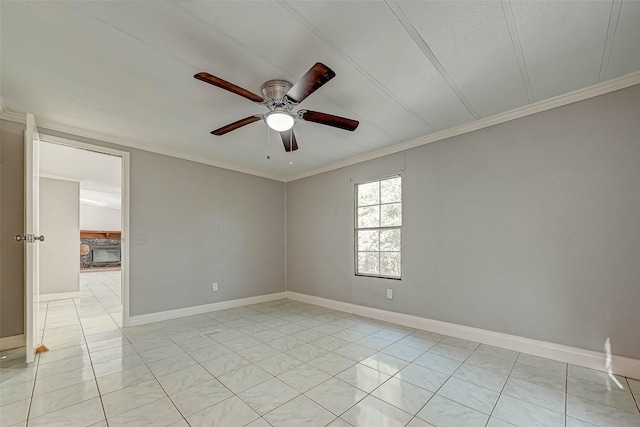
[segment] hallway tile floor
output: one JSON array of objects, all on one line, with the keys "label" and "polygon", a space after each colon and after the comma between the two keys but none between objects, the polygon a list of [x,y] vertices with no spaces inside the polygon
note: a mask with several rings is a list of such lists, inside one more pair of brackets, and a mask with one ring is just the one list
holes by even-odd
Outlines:
[{"label": "hallway tile floor", "polygon": [[43,341],[51,350],[40,355],[32,365],[24,364],[24,349],[4,351],[0,365],[0,426],[190,426],[259,427],[272,426],[453,427],[457,426],[640,427],[640,381],[542,358],[290,300],[280,300],[127,328],[121,326],[119,272],[82,273],[82,298],[42,303]]}]

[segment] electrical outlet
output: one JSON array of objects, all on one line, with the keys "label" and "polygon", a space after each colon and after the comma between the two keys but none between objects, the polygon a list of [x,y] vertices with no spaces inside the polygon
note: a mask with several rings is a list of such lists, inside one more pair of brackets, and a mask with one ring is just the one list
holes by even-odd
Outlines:
[{"label": "electrical outlet", "polygon": [[392,299],[393,297],[393,290],[391,289],[387,289],[387,299]]},{"label": "electrical outlet", "polygon": [[145,243],[145,236],[142,234],[138,234],[137,237],[137,244],[140,245],[144,245]]},{"label": "electrical outlet", "polygon": [[218,291],[218,284],[219,283],[216,282],[212,283],[212,291]]}]

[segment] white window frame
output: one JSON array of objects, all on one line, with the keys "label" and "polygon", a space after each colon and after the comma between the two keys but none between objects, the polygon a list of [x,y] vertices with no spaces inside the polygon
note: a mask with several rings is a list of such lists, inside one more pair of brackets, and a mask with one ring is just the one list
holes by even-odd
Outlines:
[{"label": "white window frame", "polygon": [[[401,226],[375,227],[358,227],[358,197],[358,187],[365,184],[382,181],[395,178],[401,178],[401,193],[400,204],[402,208],[404,204],[404,194],[402,180],[402,174],[395,174],[387,176],[354,183],[354,270],[355,276],[377,278],[395,280],[402,280],[402,274],[403,270],[402,263],[403,256],[402,245],[403,236],[402,235],[404,208],[401,214]],[[400,276],[391,276],[379,274],[372,274],[360,273],[358,270],[358,230],[390,230],[392,229],[400,229]],[[382,198],[380,193],[378,206],[381,207],[386,204],[381,202]],[[385,251],[378,250],[378,256]],[[379,212],[383,211],[380,207]],[[378,264],[380,267],[380,259]]]}]

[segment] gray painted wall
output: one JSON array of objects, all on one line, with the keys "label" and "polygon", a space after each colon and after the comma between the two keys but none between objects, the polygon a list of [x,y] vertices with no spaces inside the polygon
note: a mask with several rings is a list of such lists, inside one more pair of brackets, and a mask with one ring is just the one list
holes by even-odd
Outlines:
[{"label": "gray painted wall", "polygon": [[58,180],[59,179],[40,178],[39,198],[40,206],[40,233],[45,236],[45,241],[38,243],[40,248],[40,295],[47,295],[60,293],[79,292],[80,261],[79,256],[80,229],[79,210],[79,182]]},{"label": "gray painted wall", "polygon": [[122,229],[121,220],[122,214],[121,209],[92,205],[81,203],[80,206],[80,230],[119,231]]},{"label": "gray painted wall", "polygon": [[[130,214],[131,257],[130,280],[130,315],[136,315],[285,291],[284,250],[284,183],[179,159],[40,128],[41,133],[123,150],[131,153]],[[23,279],[22,248],[12,240],[16,229],[23,229],[23,125],[2,121],[2,302],[2,336],[16,335],[23,332]],[[138,233],[146,236],[145,245],[135,244]],[[219,283],[219,292],[212,292],[211,284],[215,281]]]},{"label": "gray painted wall", "polygon": [[[640,288],[640,85],[360,164],[287,183],[287,290],[353,303],[603,352],[605,338],[610,337],[614,354],[639,358]],[[354,182],[400,172],[403,168],[403,281],[355,277],[353,269]],[[386,300],[386,288],[394,289],[394,300]]]},{"label": "gray painted wall", "polygon": [[[607,337],[611,337],[614,354],[640,358],[637,326],[640,322],[640,223],[640,86],[634,87],[343,169],[286,184],[287,217],[287,276],[288,290],[599,351]],[[146,245],[131,245],[131,311],[133,315],[284,290],[283,224],[284,184],[124,147],[117,147],[131,152],[131,238],[144,233]],[[402,282],[353,276],[353,182],[396,173],[404,169],[404,257]],[[2,122],[0,202],[2,210],[1,337],[22,332],[22,249],[11,240],[23,221],[22,125]],[[215,279],[221,284],[217,294],[208,290]],[[394,300],[385,299],[385,288],[394,288]]]},{"label": "gray painted wall", "polygon": [[24,232],[24,158],[23,139],[24,125],[0,120],[0,337],[6,337],[23,334],[24,328],[24,244],[15,241],[14,236]]},{"label": "gray painted wall", "polygon": [[[130,293],[131,315],[136,315],[284,291],[284,183],[161,155],[131,149],[131,246]],[[136,245],[137,234],[145,235],[145,245]],[[212,282],[219,282],[219,291],[214,293],[211,289]]]}]

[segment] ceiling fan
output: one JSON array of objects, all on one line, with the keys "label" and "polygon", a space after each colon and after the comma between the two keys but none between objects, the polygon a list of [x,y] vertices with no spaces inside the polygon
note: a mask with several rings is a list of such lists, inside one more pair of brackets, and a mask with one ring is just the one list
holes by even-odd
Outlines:
[{"label": "ceiling fan", "polygon": [[294,84],[284,80],[271,80],[264,83],[261,88],[262,96],[258,95],[227,81],[202,71],[194,75],[195,78],[241,96],[266,107],[270,110],[265,114],[258,114],[247,117],[210,132],[218,136],[224,135],[229,132],[262,119],[272,129],[280,133],[286,152],[299,149],[292,127],[298,119],[330,126],[350,131],[354,131],[359,125],[358,121],[325,113],[301,109],[293,114],[292,109],[334,77],[336,73],[322,63],[316,63]]}]

